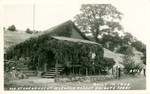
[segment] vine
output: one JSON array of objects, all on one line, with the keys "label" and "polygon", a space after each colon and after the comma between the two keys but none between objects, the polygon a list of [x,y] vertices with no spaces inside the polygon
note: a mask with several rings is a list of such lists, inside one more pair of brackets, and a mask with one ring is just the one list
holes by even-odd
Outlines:
[{"label": "vine", "polygon": [[79,64],[83,66],[84,67],[91,67],[92,65],[92,59],[90,54],[91,52],[96,54],[96,56],[94,60],[95,64],[96,67],[100,67],[104,65],[102,61],[103,57],[104,51],[101,45],[100,44],[96,44],[84,43],[75,42],[60,40],[55,39],[47,34],[45,34],[36,38],[30,38],[30,39],[15,46],[8,50],[7,50],[5,59],[14,59],[16,56],[18,60],[20,57],[24,58],[28,58],[30,68],[31,66],[33,67],[37,69],[37,70],[42,69],[42,68],[46,62],[49,66],[55,65],[56,60],[57,60],[59,64],[66,64],[66,62],[72,62],[68,64]]}]

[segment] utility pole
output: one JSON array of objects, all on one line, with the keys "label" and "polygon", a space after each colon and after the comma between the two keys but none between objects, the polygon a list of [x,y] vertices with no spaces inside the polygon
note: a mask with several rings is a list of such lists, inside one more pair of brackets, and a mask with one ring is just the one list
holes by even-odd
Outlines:
[{"label": "utility pole", "polygon": [[35,4],[33,4],[33,33],[35,33]]}]

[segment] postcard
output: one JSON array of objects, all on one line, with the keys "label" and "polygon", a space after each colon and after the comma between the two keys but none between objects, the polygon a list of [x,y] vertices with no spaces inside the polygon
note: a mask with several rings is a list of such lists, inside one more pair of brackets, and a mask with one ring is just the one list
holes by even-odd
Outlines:
[{"label": "postcard", "polygon": [[36,93],[34,92],[43,93],[57,93],[55,92],[81,93],[86,92],[90,94],[103,92],[108,93],[127,93],[146,94],[150,93],[148,90],[149,78],[148,76],[149,62],[147,58],[149,50],[148,49],[149,41],[148,37],[149,23],[149,18],[150,14],[149,9],[150,2],[147,0],[110,0],[106,1],[96,0],[83,1],[79,0],[73,1],[66,0],[56,1],[46,1],[38,0],[30,1],[12,0],[12,2],[1,0],[2,17],[1,24],[1,45],[2,43],[1,52],[1,71],[2,93],[18,92],[27,93]]}]

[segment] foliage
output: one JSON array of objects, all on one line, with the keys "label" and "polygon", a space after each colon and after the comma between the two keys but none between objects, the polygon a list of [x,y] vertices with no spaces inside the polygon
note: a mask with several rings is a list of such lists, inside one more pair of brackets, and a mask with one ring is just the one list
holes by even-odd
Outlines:
[{"label": "foliage", "polygon": [[32,32],[28,27],[25,32],[29,34],[33,34],[33,30]]},{"label": "foliage", "polygon": [[57,26],[52,28],[53,29],[47,30],[45,31],[47,31],[53,36],[59,36],[70,37],[72,33],[73,32],[69,32],[73,30],[71,30],[72,28],[73,23],[70,21],[68,21],[60,25],[59,26],[58,28]]},{"label": "foliage", "polygon": [[16,62],[6,61],[4,63],[4,80],[6,81],[18,79],[22,79],[26,78],[26,75],[24,74],[20,71],[18,69],[17,64],[20,62]]},{"label": "foliage", "polygon": [[[123,36],[120,36],[118,31],[124,30],[123,29],[123,28],[119,23],[121,20],[123,14],[116,9],[113,5],[109,4],[82,4],[80,11],[82,12],[74,17],[75,19],[74,21],[78,28],[84,33],[88,36],[89,36],[97,42],[102,44],[102,46],[112,51],[116,51],[116,52],[124,54],[125,52],[125,51],[130,44],[134,47],[139,51],[144,52],[142,53],[146,52],[144,51],[146,47],[143,46],[143,44],[136,40],[131,33],[127,32],[122,32],[123,34]],[[145,57],[144,55],[143,59]]]},{"label": "foliage", "polygon": [[113,58],[109,58],[105,57],[103,59],[104,64],[103,62],[103,66],[106,68],[107,67],[110,69],[114,66],[116,62],[115,62]]},{"label": "foliage", "polygon": [[80,76],[82,77],[76,76],[69,76],[67,79],[66,76],[62,77],[61,76],[59,77],[55,77],[54,81],[57,82],[62,82],[60,83],[69,82],[84,82],[88,83],[93,82],[97,82],[109,80],[113,80],[114,78],[114,76],[112,75],[102,75],[104,76],[101,75],[99,76]]},{"label": "foliage", "polygon": [[115,34],[113,36],[110,34],[103,34],[101,41],[101,43],[103,46],[104,47],[112,51],[115,51],[115,48],[121,46],[122,44],[122,38],[117,34],[119,33],[114,32],[116,33],[112,33]]},{"label": "foliage", "polygon": [[134,56],[133,51],[133,47],[129,46],[128,46],[125,52],[125,55],[123,57],[123,62],[120,63],[124,66],[124,69],[126,74],[130,73],[130,72],[135,66],[135,62],[132,57]]},{"label": "foliage", "polygon": [[133,57],[134,55],[133,51],[133,47],[132,46],[128,46],[127,49],[126,48],[124,55],[125,53],[125,56]]},{"label": "foliage", "polygon": [[123,58],[123,62],[121,63],[124,67],[125,72],[124,70],[124,72],[127,74],[129,74],[132,69],[133,67],[134,69],[135,64],[133,59],[128,57],[129,56],[124,56]]},{"label": "foliage", "polygon": [[8,30],[12,31],[16,31],[16,29],[15,25],[11,25],[13,26],[9,26],[8,29]]},{"label": "foliage", "polygon": [[134,47],[139,51],[144,53],[146,50],[146,45],[140,41],[136,40],[138,41],[133,42],[132,45]]},{"label": "foliage", "polygon": [[[127,47],[128,46],[134,41],[134,38],[131,33],[126,32],[122,32],[123,28],[120,24],[119,22],[120,22],[123,15],[123,14],[116,9],[113,5],[109,4],[83,4],[80,9],[81,13],[75,16],[75,21],[74,21],[78,28],[84,33],[88,36],[88,34],[89,34],[93,35],[89,37],[94,38],[95,41],[102,44],[102,46],[112,51],[119,52],[117,53],[122,53],[124,54]],[[120,36],[119,32],[121,31],[124,35],[122,36]]]},{"label": "foliage", "polygon": [[6,61],[8,62],[4,62],[4,71],[7,72],[11,71],[17,67],[17,63],[15,62],[10,62]]},{"label": "foliage", "polygon": [[113,5],[109,4],[82,4],[80,11],[82,12],[74,17],[75,18],[75,22],[79,29],[86,34],[87,34],[91,33],[94,38],[96,42],[100,42],[98,38],[99,36],[103,36],[101,35],[105,33],[110,33],[117,30],[121,30],[123,29],[121,25],[119,24],[119,20],[120,21],[122,17],[122,13],[119,12]]},{"label": "foliage", "polygon": [[4,72],[4,80],[7,81],[12,80],[23,79],[27,78],[26,75],[21,72],[16,70],[13,70],[9,72]]},{"label": "foliage", "polygon": [[143,62],[146,66],[146,52],[143,53],[144,56],[140,58],[142,59],[140,60],[143,60]]},{"label": "foliage", "polygon": [[134,43],[134,38],[132,34],[128,32],[125,32],[123,37],[123,41],[124,45],[127,45],[132,43],[133,41]]},{"label": "foliage", "polygon": [[132,43],[132,46],[136,48],[136,50],[137,50],[143,53],[144,56],[140,59],[143,60],[143,63],[146,64],[146,45],[140,41],[136,40],[136,41]]},{"label": "foliage", "polygon": [[54,66],[55,62],[57,62],[60,64],[64,64],[69,61],[72,64],[80,64],[84,66],[82,67],[89,67],[93,65],[91,63],[90,52],[92,52],[96,54],[95,61],[97,65],[101,65],[101,60],[103,57],[103,52],[104,54],[103,48],[98,44],[94,44],[96,45],[86,43],[82,43],[67,41],[59,40],[55,39],[48,34],[44,34],[40,36],[35,38],[31,38],[28,40],[19,44],[18,44],[7,51],[6,53],[10,53],[12,54],[7,54],[6,59],[12,59],[16,56],[18,60],[21,57],[28,59],[28,65],[33,67],[37,69],[38,70],[42,70],[45,63],[47,63],[49,67],[50,66]]}]

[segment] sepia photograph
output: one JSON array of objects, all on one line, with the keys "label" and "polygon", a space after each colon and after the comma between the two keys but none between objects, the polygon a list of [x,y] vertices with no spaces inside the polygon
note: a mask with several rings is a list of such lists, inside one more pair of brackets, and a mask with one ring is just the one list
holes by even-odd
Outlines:
[{"label": "sepia photograph", "polygon": [[[104,2],[91,0],[91,2],[73,1],[56,2],[52,1],[47,3],[44,2],[15,3],[6,3],[2,0],[3,16],[2,35],[3,39],[2,56],[2,73],[1,78],[3,78],[3,87],[4,91],[70,91],[74,90],[87,91],[117,91],[124,90],[122,91],[142,90],[147,91],[147,76],[148,78],[147,69],[148,71],[147,64],[150,62],[147,62],[147,34],[149,14],[148,10],[150,3],[148,0],[131,0],[127,1],[123,0],[108,0],[111,2]],[[141,93],[146,94],[146,92]]]}]

